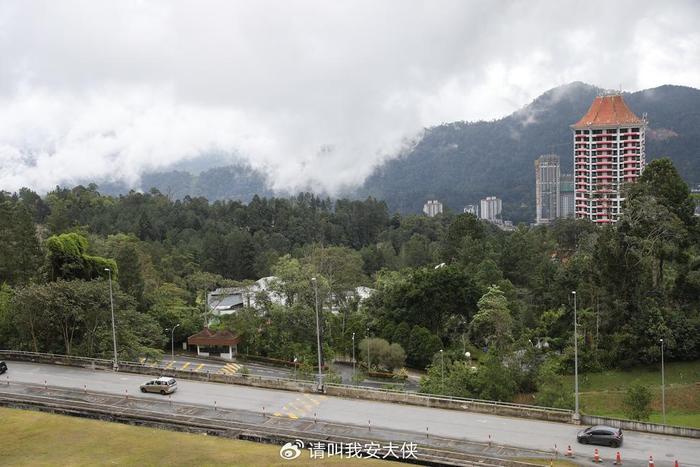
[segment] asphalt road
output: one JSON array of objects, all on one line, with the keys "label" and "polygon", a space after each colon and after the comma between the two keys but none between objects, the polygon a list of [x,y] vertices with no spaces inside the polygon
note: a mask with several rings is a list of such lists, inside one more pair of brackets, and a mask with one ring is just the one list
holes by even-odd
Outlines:
[{"label": "asphalt road", "polygon": [[[365,425],[370,421],[373,426],[424,433],[427,427],[432,434],[475,441],[487,441],[490,434],[495,443],[527,448],[550,450],[556,445],[561,453],[570,444],[579,457],[592,457],[593,447],[575,444],[576,432],[581,428],[572,425],[517,418],[512,418],[473,413],[368,401],[361,401],[331,397],[224,384],[178,380],[179,390],[171,397],[175,401],[246,410],[263,410],[291,418],[311,418],[316,414],[319,420],[348,424]],[[90,389],[120,394],[128,390],[130,395],[159,398],[159,395],[140,395],[138,387],[147,377],[140,375],[20,362],[8,362],[9,372],[0,378],[0,383],[8,378],[18,381],[74,388],[81,388],[85,385]],[[700,466],[700,440],[626,431],[624,446],[618,449],[598,447],[603,459],[610,461],[619,449],[624,460],[647,461],[653,454],[657,467],[671,466],[676,459],[684,466]]]}]

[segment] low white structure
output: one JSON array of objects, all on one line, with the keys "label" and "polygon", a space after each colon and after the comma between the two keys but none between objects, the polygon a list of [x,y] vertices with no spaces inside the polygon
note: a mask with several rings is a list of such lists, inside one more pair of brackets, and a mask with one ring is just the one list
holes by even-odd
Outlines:
[{"label": "low white structure", "polygon": [[245,307],[255,308],[258,294],[264,292],[272,303],[280,305],[285,305],[284,298],[270,289],[270,284],[279,278],[272,276],[259,279],[249,286],[226,288],[219,288],[207,294],[207,307],[214,316],[220,316],[234,313],[238,309]]}]

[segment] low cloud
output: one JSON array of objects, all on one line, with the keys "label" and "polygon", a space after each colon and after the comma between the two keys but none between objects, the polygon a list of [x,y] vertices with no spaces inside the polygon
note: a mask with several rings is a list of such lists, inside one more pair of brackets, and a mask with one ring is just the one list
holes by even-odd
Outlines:
[{"label": "low cloud", "polygon": [[0,189],[15,190],[25,185],[40,191],[81,180],[104,179],[138,185],[140,175],[212,153],[230,155],[268,173],[275,189],[287,190],[304,187],[336,193],[344,186],[360,183],[376,164],[403,151],[428,126],[456,120],[493,119],[510,113],[551,87],[578,80],[608,88],[639,89],[670,83],[700,87],[700,37],[696,22],[700,12],[697,2],[591,2],[573,7],[565,2],[359,1],[178,2],[26,1],[12,3],[0,0]]}]

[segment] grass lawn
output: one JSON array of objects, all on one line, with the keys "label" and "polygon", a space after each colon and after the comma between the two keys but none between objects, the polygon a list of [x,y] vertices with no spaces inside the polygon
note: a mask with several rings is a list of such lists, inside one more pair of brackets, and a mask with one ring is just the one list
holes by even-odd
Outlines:
[{"label": "grass lawn", "polygon": [[[639,380],[652,390],[653,396],[651,422],[662,423],[661,389],[661,369],[659,365],[627,370],[611,370],[598,373],[579,374],[582,412],[594,415],[607,416],[626,419],[622,402],[626,389],[632,382]],[[700,428],[700,361],[693,362],[672,362],[665,365],[667,424]],[[573,392],[573,375],[562,377],[566,386]]]},{"label": "grass lawn", "polygon": [[0,408],[0,445],[2,449],[0,465],[17,465],[36,466],[57,465],[64,466],[93,465],[184,466],[220,465],[253,466],[270,465],[285,466],[368,465],[366,459],[310,459],[307,451],[294,461],[282,460],[279,455],[280,447],[250,442],[193,434],[175,432],[31,411]]}]

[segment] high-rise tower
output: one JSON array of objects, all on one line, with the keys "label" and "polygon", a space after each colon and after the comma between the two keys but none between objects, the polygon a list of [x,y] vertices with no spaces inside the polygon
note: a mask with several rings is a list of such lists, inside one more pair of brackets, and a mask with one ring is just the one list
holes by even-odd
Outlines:
[{"label": "high-rise tower", "polygon": [[558,155],[542,155],[535,161],[536,179],[536,224],[544,224],[552,222],[560,216],[560,160]]},{"label": "high-rise tower", "polygon": [[645,132],[647,121],[636,116],[627,106],[620,94],[597,96],[588,111],[576,124],[572,125],[574,140],[575,212],[577,218],[586,218],[597,223],[605,223],[616,222],[621,212],[621,205],[624,200],[622,192],[623,185],[637,180],[645,165]]}]

